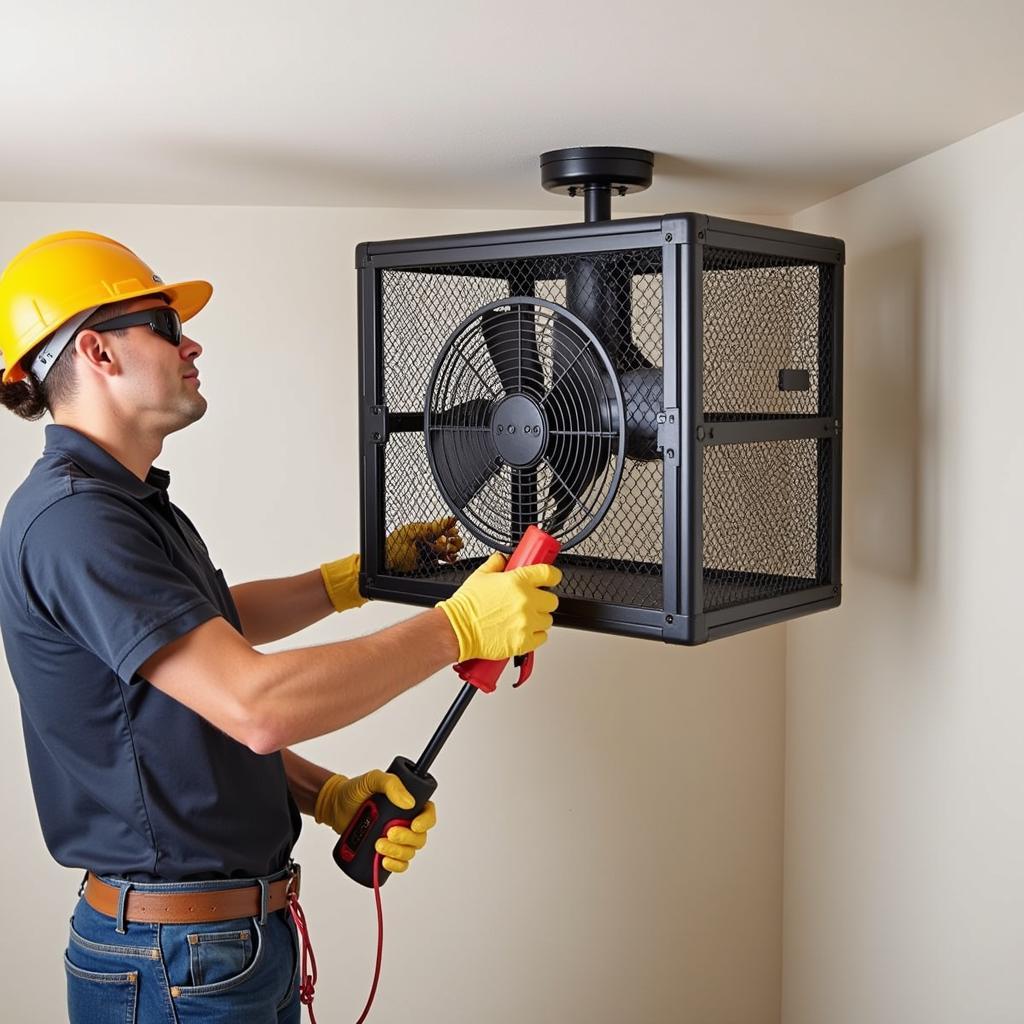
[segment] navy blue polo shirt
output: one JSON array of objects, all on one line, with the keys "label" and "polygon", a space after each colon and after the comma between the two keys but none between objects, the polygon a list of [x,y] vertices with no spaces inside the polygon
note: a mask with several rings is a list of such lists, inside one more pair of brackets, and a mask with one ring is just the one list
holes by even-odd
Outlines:
[{"label": "navy blue polo shirt", "polygon": [[0,530],[0,626],[7,660],[19,694],[29,767],[41,826],[51,855],[61,864],[144,881],[260,876],[283,868],[300,830],[300,816],[288,789],[281,754],[258,755],[140,677],[139,667],[162,647],[218,615],[242,632],[238,613],[222,573],[215,568],[194,525],[168,498],[169,474],[154,467],[143,482],[96,443],[69,427],[48,425],[45,452],[7,504]]}]

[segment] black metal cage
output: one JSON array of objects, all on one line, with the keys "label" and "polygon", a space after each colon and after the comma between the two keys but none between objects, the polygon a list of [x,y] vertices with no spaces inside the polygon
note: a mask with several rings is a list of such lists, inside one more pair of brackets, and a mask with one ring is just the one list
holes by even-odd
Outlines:
[{"label": "black metal cage", "polygon": [[[359,279],[362,593],[372,597],[428,605],[448,596],[495,546],[510,550],[529,521],[569,522],[580,507],[593,515],[560,557],[558,625],[691,644],[840,604],[841,367],[844,243],[837,239],[693,214],[671,216],[361,244],[355,253]],[[525,378],[539,391],[554,392],[567,377],[589,409],[585,443],[560,458],[553,438],[572,403],[550,403],[529,430],[544,428],[549,457],[508,465],[496,455],[491,407]],[[453,566],[425,558],[407,572],[387,567],[384,538],[405,522],[437,519],[455,511],[462,519],[465,548]],[[479,343],[480,323],[530,310],[528,358],[524,358],[521,325],[517,341]],[[599,355],[559,362],[559,322],[574,321]],[[432,409],[439,369],[457,341],[458,374],[446,383],[459,414]],[[480,450],[440,448],[429,431],[472,430]],[[450,475],[462,466],[473,479],[453,509]],[[541,396],[529,408],[545,408]]]}]

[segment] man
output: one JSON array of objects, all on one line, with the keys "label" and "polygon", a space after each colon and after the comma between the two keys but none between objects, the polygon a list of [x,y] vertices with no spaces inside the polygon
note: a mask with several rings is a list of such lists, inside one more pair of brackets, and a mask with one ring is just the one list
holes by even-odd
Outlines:
[{"label": "man", "polygon": [[[69,232],[45,237],[18,254],[0,278],[0,402],[29,419],[50,411],[44,454],[8,503],[0,530],[0,625],[10,669],[19,693],[31,777],[44,837],[56,861],[89,872],[74,913],[65,961],[71,1024],[94,1020],[295,1022],[299,1009],[295,928],[288,911],[298,888],[290,857],[303,812],[341,833],[369,794],[383,792],[400,807],[414,803],[397,778],[377,770],[350,780],[291,753],[288,745],[345,727],[453,661],[523,654],[544,642],[558,600],[545,589],[559,582],[559,570],[539,565],[504,574],[502,557],[495,553],[450,599],[386,630],[355,640],[266,655],[253,648],[295,633],[332,612],[359,606],[357,554],[292,578],[228,586],[188,517],[168,499],[169,474],[153,466],[166,436],[200,419],[207,408],[196,363],[203,349],[180,328],[207,303],[213,288],[203,280],[166,285],[130,250],[103,235]],[[387,560],[406,569],[418,558],[453,559],[461,546],[452,519],[403,527],[387,541]],[[404,872],[436,818],[431,804],[406,828],[394,827],[376,846],[387,871]]]}]

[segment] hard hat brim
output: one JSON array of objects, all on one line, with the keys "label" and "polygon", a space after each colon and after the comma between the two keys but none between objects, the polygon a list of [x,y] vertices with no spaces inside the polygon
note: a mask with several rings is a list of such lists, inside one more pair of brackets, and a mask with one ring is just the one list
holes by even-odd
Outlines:
[{"label": "hard hat brim", "polygon": [[211,297],[213,289],[210,283],[200,280],[194,280],[170,284],[158,284],[138,291],[121,294],[111,301],[119,302],[154,295],[165,295],[170,300],[170,304],[176,309],[182,322],[189,320],[205,306]]},{"label": "hard hat brim", "polygon": [[[213,292],[212,284],[203,280],[193,280],[168,284],[158,283],[146,288],[113,295],[108,303],[121,302],[153,295],[163,295],[167,297],[172,307],[176,309],[182,322],[192,319],[208,302]],[[6,384],[25,379],[27,375],[19,360],[10,367],[5,367],[1,381]],[[47,337],[77,314],[73,313],[60,323],[53,326],[53,331],[48,332]],[[44,339],[33,344],[32,349]]]}]

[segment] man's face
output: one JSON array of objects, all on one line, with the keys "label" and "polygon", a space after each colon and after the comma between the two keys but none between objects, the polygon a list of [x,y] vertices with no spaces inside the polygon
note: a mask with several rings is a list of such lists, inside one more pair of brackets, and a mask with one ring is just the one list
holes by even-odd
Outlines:
[{"label": "man's face", "polygon": [[[199,390],[199,377],[195,362],[202,351],[201,345],[182,334],[180,346],[175,346],[144,324],[127,328],[123,336],[104,335],[116,349],[123,373],[114,379],[119,407],[125,415],[146,428],[158,430],[165,435],[181,429],[201,418],[207,409],[207,401]],[[150,296],[134,300],[124,312],[135,312],[167,305],[160,296]]]}]

